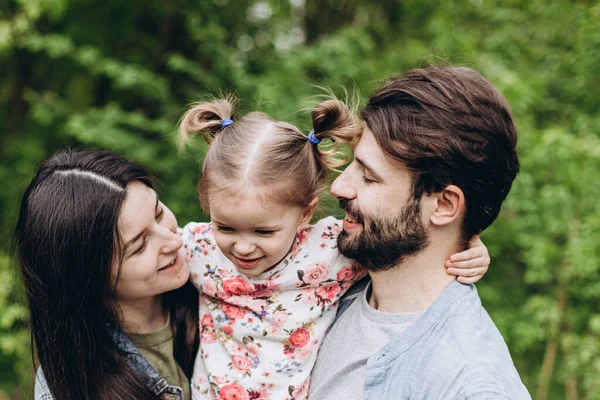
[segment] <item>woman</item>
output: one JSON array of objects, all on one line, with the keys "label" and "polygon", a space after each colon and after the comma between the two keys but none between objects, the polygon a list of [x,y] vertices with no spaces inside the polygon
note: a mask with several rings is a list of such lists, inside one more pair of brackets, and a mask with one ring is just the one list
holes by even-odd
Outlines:
[{"label": "woman", "polygon": [[189,398],[189,383],[198,346],[197,293],[188,282],[189,272],[175,218],[171,211],[159,201],[146,170],[140,166],[108,152],[80,152],[64,151],[56,154],[41,165],[23,197],[17,228],[17,250],[30,310],[32,337],[40,367],[36,380],[36,399],[126,399]]}]

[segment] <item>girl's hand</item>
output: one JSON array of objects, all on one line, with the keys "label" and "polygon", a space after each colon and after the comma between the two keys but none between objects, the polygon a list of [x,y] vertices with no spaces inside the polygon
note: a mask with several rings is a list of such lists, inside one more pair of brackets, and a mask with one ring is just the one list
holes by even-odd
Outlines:
[{"label": "girl's hand", "polygon": [[490,263],[490,258],[487,248],[480,239],[479,235],[475,235],[468,243],[468,249],[462,252],[453,255],[446,261],[445,266],[449,275],[456,275],[459,282],[465,284],[470,284],[479,281],[487,271]]}]

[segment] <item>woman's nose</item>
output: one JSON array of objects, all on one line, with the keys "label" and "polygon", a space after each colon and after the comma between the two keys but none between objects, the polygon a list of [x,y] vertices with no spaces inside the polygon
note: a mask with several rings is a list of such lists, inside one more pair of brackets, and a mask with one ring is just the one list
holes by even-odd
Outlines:
[{"label": "woman's nose", "polygon": [[183,241],[180,235],[175,232],[171,229],[167,228],[162,228],[162,234],[164,242],[163,246],[166,253],[171,253],[177,250],[183,246]]}]

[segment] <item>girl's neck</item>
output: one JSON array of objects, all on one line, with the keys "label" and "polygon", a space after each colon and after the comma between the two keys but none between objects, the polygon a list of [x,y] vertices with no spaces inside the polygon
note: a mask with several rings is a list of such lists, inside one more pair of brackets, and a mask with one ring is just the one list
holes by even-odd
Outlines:
[{"label": "girl's neck", "polygon": [[120,314],[122,328],[125,332],[141,334],[156,332],[165,326],[168,322],[168,310],[165,309],[162,303],[162,296],[154,296],[149,298],[130,300],[120,300],[118,303],[120,307],[121,315]]}]

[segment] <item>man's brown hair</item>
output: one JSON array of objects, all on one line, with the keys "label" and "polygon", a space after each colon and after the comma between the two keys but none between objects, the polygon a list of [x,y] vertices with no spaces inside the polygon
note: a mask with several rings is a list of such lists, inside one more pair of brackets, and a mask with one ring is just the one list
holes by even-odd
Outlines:
[{"label": "man's brown hair", "polygon": [[458,186],[464,192],[466,203],[466,214],[463,223],[463,237],[468,238],[483,231],[495,220],[519,170],[519,163],[516,151],[517,134],[507,102],[485,77],[470,68],[458,67],[436,67],[432,66],[413,70],[400,77],[394,78],[374,93],[361,113],[366,124],[373,133],[380,147],[387,156],[408,166],[413,172],[413,194],[417,198],[426,193],[435,193],[452,184]]}]

